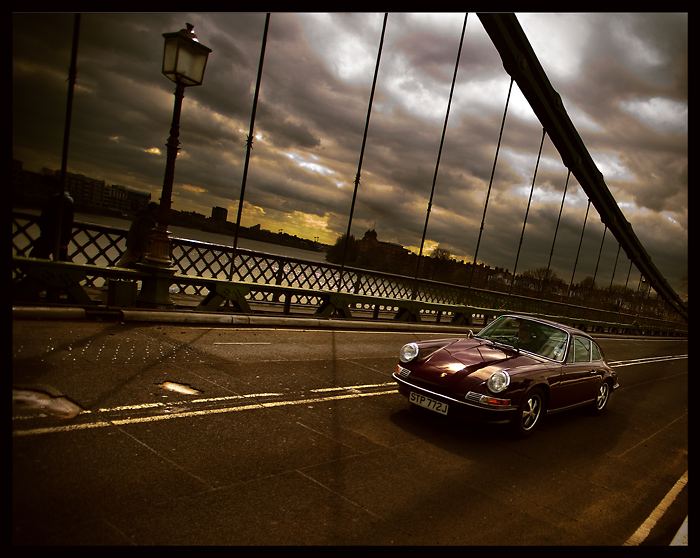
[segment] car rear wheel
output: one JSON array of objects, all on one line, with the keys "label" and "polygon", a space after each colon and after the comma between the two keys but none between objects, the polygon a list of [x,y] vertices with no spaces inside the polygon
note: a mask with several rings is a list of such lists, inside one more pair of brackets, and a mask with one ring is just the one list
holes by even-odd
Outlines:
[{"label": "car rear wheel", "polygon": [[527,392],[520,405],[517,413],[511,425],[515,434],[519,437],[525,437],[531,434],[535,427],[540,423],[544,410],[544,396],[541,389],[537,388]]},{"label": "car rear wheel", "polygon": [[604,381],[599,388],[599,390],[595,401],[591,407],[591,412],[595,415],[599,415],[604,411],[608,404],[610,399],[611,393],[611,387],[610,382]]}]

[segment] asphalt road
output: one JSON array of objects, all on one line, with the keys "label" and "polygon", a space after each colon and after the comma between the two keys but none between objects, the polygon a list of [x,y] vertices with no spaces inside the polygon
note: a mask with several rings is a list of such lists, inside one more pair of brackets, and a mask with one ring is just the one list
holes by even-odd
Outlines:
[{"label": "asphalt road", "polygon": [[597,418],[578,411],[550,416],[530,439],[514,441],[502,427],[458,423],[432,413],[411,411],[391,380],[399,347],[407,341],[442,335],[399,332],[355,332],[93,322],[89,321],[14,320],[13,325],[13,544],[21,545],[668,545],[688,513],[688,487],[681,482],[688,469],[688,341],[600,339],[608,360],[616,366],[621,384],[605,414]]}]

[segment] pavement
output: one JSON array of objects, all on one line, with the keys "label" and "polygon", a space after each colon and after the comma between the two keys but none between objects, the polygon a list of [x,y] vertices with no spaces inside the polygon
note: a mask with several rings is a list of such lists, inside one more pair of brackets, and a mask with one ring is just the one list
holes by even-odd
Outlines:
[{"label": "pavement", "polygon": [[[92,319],[111,320],[127,322],[176,323],[228,325],[242,327],[279,327],[339,329],[352,329],[392,331],[411,331],[465,333],[469,331],[470,327],[451,326],[447,324],[434,324],[422,322],[405,322],[339,319],[325,318],[251,315],[197,312],[190,310],[107,309],[94,311],[79,307],[45,306],[13,306],[12,311],[13,320],[33,319],[40,320],[69,320]],[[688,517],[684,522],[669,546],[688,546]]]},{"label": "pavement", "polygon": [[416,331],[466,333],[471,329],[478,330],[480,326],[456,326],[446,323],[438,324],[427,322],[403,322],[387,320],[338,319],[328,318],[315,318],[311,316],[291,316],[233,314],[209,312],[198,312],[190,310],[157,310],[125,308],[121,309],[103,309],[89,310],[79,307],[37,306],[13,306],[13,319],[48,319],[57,320],[66,319],[70,320],[91,319],[111,320],[127,322],[152,322],[207,324],[262,327],[282,327],[340,329],[354,329],[392,331]]}]

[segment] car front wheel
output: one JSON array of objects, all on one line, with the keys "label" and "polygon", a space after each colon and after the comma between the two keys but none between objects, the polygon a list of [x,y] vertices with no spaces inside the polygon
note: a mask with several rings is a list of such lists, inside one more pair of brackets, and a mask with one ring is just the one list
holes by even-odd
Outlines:
[{"label": "car front wheel", "polygon": [[540,423],[544,410],[544,396],[542,390],[535,388],[527,393],[523,399],[513,420],[512,425],[515,434],[519,437],[525,437],[531,434],[535,427]]}]

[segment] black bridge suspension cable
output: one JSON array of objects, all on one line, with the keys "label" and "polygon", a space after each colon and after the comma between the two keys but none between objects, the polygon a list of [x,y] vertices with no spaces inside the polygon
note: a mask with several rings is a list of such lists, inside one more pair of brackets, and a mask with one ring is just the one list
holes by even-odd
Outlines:
[{"label": "black bridge suspension cable", "polygon": [[69,71],[67,100],[61,163],[60,176],[60,192],[58,204],[55,237],[52,257],[54,261],[59,261],[61,252],[60,247],[63,236],[61,233],[64,210],[64,205],[66,186],[66,178],[68,155],[68,150],[70,135],[73,101],[75,85],[77,77],[77,62],[80,31],[81,14],[75,14],[71,55],[71,61]]},{"label": "black bridge suspension cable", "polygon": [[540,299],[544,295],[546,284],[549,279],[549,275],[557,236],[565,201],[569,181],[572,171],[568,170],[562,200],[553,238],[552,246],[550,252],[548,263],[545,275],[540,286]]},{"label": "black bridge suspension cable", "polygon": [[255,90],[249,130],[246,143],[246,154],[241,187],[238,208],[236,226],[234,236],[233,250],[231,254],[229,277],[231,281],[233,270],[233,264],[236,253],[245,191],[248,169],[254,134],[254,125],[264,60],[270,17],[270,13],[267,12],[265,22],[261,50]]},{"label": "black bridge suspension cable", "polygon": [[423,251],[433,200],[441,155],[444,143],[451,105],[462,51],[468,15],[469,13],[465,14],[457,56],[454,69],[452,81],[443,127],[432,184],[421,241],[415,272],[414,285],[411,298],[415,300],[418,277]]},{"label": "black bridge suspension cable", "polygon": [[605,183],[604,177],[597,167],[566,111],[559,93],[553,88],[515,15],[500,13],[479,13],[478,17],[501,57],[504,68],[517,82],[520,89],[543,126],[547,128],[550,139],[561,155],[565,165],[570,169],[608,227],[634,264],[645,276],[654,290],[687,321],[688,317],[687,304],[681,300],[655,265],[634,232]]},{"label": "black bridge suspension cable", "polygon": [[584,219],[581,235],[572,273],[572,275],[567,296],[567,306],[570,302],[570,296],[579,257],[582,243],[585,231],[587,219],[589,212],[591,204],[591,200],[589,198],[587,205],[586,213]]},{"label": "black bridge suspension cable", "polygon": [[593,277],[593,283],[595,287],[595,281],[597,277],[597,274],[602,253],[604,243],[606,234],[608,229],[606,224],[605,226],[603,234],[600,247],[597,261]]},{"label": "black bridge suspension cable", "polygon": [[614,278],[615,276],[617,266],[621,249],[621,246],[618,242],[618,246],[617,253],[614,265],[611,279],[610,283],[609,290],[612,291]]},{"label": "black bridge suspension cable", "polygon": [[354,210],[360,180],[361,170],[366,143],[367,135],[375,91],[385,34],[388,12],[384,16],[380,41],[378,49],[373,81],[367,111],[366,120],[362,143],[358,165],[354,183],[354,188],[344,246],[342,254],[341,265],[338,281],[338,289],[342,288],[342,279],[348,247]]},{"label": "black bridge suspension cable", "polygon": [[537,172],[541,156],[544,140],[546,135],[546,131],[543,127],[542,133],[541,142],[535,167],[528,201],[522,229],[515,261],[513,272],[513,278],[511,282],[509,294],[512,291],[515,281],[515,280],[520,253],[522,245],[529,212],[535,184]]},{"label": "black bridge suspension cable", "polygon": [[477,258],[481,239],[484,227],[485,219],[491,191],[502,138],[509,102],[511,95],[514,79],[511,77],[500,130],[495,156],[488,188],[487,190],[482,218],[475,251],[470,275],[469,286],[471,286],[475,267],[477,262]]}]

